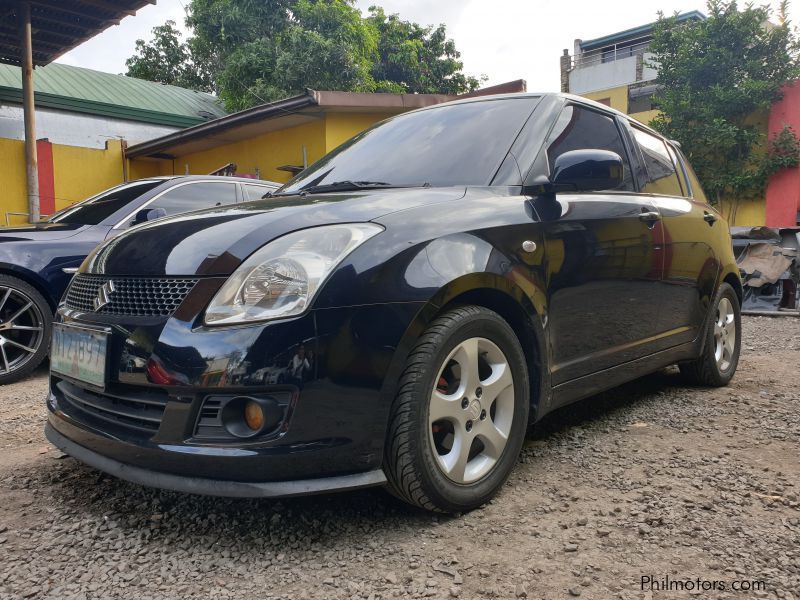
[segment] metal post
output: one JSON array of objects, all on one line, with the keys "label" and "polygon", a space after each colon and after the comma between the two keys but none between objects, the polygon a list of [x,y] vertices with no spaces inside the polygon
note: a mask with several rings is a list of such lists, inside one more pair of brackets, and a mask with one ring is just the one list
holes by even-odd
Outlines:
[{"label": "metal post", "polygon": [[33,64],[30,5],[26,2],[18,4],[18,13],[20,44],[22,51],[21,61],[24,122],[29,222],[33,223],[40,219],[40,204],[38,174],[38,163],[36,142],[34,92],[33,77]]}]

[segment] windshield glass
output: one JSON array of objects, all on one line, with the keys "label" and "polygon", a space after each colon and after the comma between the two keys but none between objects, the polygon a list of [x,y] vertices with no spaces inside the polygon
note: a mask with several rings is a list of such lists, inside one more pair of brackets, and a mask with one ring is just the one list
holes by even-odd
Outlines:
[{"label": "windshield glass", "polygon": [[162,184],[165,180],[146,180],[121,185],[110,189],[78,204],[53,215],[47,222],[54,223],[63,223],[85,225],[97,225],[117,211],[125,207],[145,193]]},{"label": "windshield glass", "polygon": [[278,193],[296,193],[302,190],[342,182],[370,185],[398,186],[426,184],[439,187],[457,185],[488,185],[502,162],[538,98],[523,97],[445,105],[397,116],[359,134],[309,167],[280,189]]}]

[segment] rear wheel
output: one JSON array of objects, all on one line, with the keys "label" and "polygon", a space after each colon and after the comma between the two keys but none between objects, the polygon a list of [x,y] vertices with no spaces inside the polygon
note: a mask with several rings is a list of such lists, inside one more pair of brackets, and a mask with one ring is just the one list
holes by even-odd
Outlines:
[{"label": "rear wheel", "polygon": [[41,294],[29,284],[15,277],[0,275],[0,384],[10,383],[29,375],[42,361],[48,352],[52,319],[51,309]]},{"label": "rear wheel", "polygon": [[408,502],[429,510],[444,512],[466,511],[480,506],[494,496],[510,474],[523,443],[528,420],[529,386],[525,356],[513,330],[499,315],[483,307],[465,306],[448,311],[437,318],[425,332],[409,356],[392,411],[385,460],[385,466],[391,489],[396,495]]},{"label": "rear wheel", "polygon": [[741,344],[741,315],[738,297],[732,287],[726,283],[722,283],[716,294],[706,325],[706,338],[702,355],[698,359],[680,365],[681,372],[690,382],[707,386],[725,386],[730,382],[737,368]]}]

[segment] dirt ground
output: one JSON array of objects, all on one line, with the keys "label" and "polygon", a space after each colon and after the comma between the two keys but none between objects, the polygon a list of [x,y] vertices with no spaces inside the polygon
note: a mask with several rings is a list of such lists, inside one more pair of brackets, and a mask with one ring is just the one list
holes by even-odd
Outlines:
[{"label": "dirt ground", "polygon": [[0,598],[425,598],[763,598],[800,599],[800,318],[745,318],[745,341],[738,374],[728,389],[686,388],[673,368],[558,411],[535,429],[505,490],[485,508],[457,517],[435,517],[407,507],[380,489],[275,502],[205,498],[143,488],[105,476],[61,455],[44,440],[46,372],[0,391]]}]

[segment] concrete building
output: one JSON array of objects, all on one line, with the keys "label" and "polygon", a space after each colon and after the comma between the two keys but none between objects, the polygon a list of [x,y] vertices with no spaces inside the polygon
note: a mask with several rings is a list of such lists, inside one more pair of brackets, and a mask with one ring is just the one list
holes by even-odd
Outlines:
[{"label": "concrete building", "polygon": [[[123,153],[125,145],[144,142],[226,115],[225,111],[214,96],[177,87],[55,63],[35,69],[35,108],[37,128],[38,177],[41,214],[46,215],[125,180],[128,175]],[[23,223],[28,220],[22,98],[22,76],[19,68],[0,63],[0,176],[5,188],[0,204],[0,225]]]},{"label": "concrete building", "polygon": [[[655,22],[590,40],[575,39],[573,55],[566,48],[560,58],[561,90],[586,97],[621,111],[645,123],[649,122],[658,114],[653,105],[653,95],[657,91],[656,82],[658,71],[653,65],[652,55],[648,51]],[[721,210],[732,225],[766,225],[774,227],[789,227],[800,223],[800,167],[792,169],[785,169],[772,177],[768,183],[765,198],[723,200]],[[783,100],[775,104],[770,111],[752,115],[752,123],[770,137],[781,131],[785,124],[800,133],[800,81],[786,87]],[[706,19],[702,13],[693,11],[676,16],[679,23]]]},{"label": "concrete building", "polygon": [[[574,52],[571,56],[568,49],[564,50],[560,61],[561,73],[561,91],[577,94],[592,99],[628,114],[647,124],[657,113],[652,107],[652,96],[655,91],[654,81],[657,76],[657,70],[651,66],[652,56],[648,51],[655,22],[590,40],[575,39]],[[679,22],[705,19],[704,15],[696,10],[676,16]]]}]

